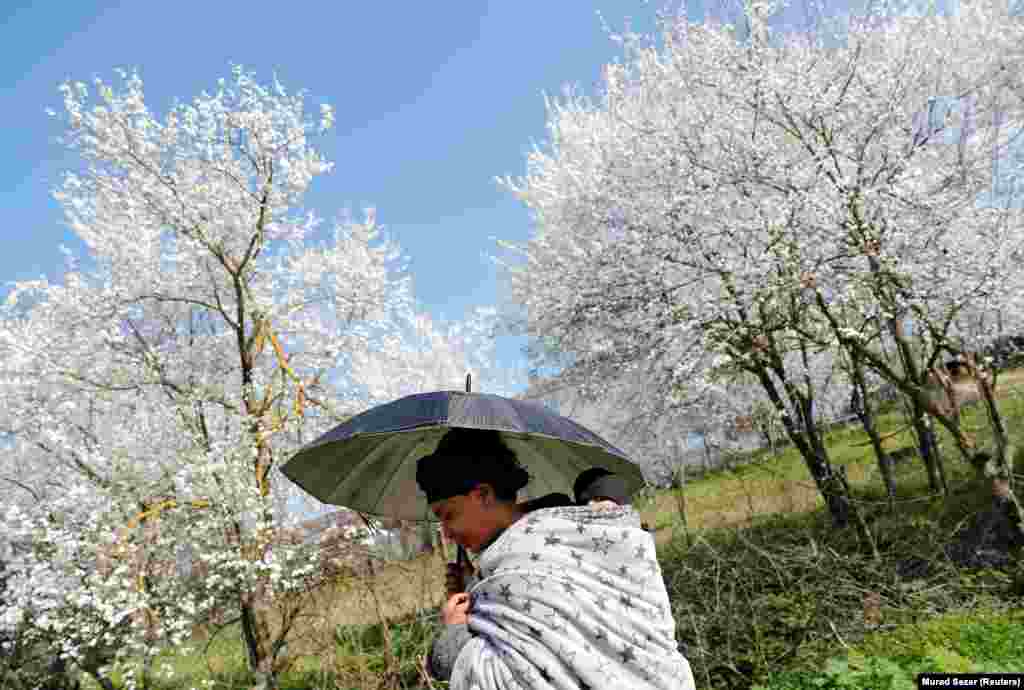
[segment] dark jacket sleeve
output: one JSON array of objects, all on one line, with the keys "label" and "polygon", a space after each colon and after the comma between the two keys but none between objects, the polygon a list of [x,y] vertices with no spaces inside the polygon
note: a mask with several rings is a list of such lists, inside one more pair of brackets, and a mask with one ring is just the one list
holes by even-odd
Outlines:
[{"label": "dark jacket sleeve", "polygon": [[450,677],[459,653],[464,645],[468,642],[471,637],[467,624],[449,624],[433,642],[428,659],[428,670],[431,676],[438,680],[447,681]]}]

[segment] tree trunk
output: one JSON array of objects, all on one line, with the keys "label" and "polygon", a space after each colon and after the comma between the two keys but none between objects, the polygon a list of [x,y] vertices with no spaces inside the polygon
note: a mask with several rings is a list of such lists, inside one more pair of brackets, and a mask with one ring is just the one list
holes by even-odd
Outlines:
[{"label": "tree trunk", "polygon": [[934,429],[928,422],[927,415],[936,412],[917,396],[907,393],[903,397],[905,415],[913,431],[919,453],[926,471],[931,492],[947,495],[947,487],[939,458],[938,445]]},{"label": "tree trunk", "polygon": [[711,451],[707,441],[708,437],[708,433],[707,428],[702,429],[701,442],[703,453],[704,474],[707,474],[712,469],[714,465],[711,458]]},{"label": "tree trunk", "polygon": [[269,629],[264,614],[257,610],[254,600],[254,595],[250,593],[241,598],[241,626],[250,670],[253,674],[255,682],[253,690],[278,690],[278,681],[274,666],[274,656],[271,650]]},{"label": "tree trunk", "polygon": [[990,465],[981,467],[982,472],[990,478],[993,500],[997,507],[1008,511],[1010,519],[1022,537],[1024,537],[1024,508],[1013,490],[1013,456],[1005,426],[994,397],[995,373],[979,371],[974,354],[966,356],[966,363],[969,373],[974,379],[983,400],[996,443],[996,449]]},{"label": "tree trunk", "polygon": [[855,359],[852,371],[854,382],[854,396],[853,405],[854,411],[869,438],[878,463],[880,474],[883,480],[887,495],[889,511],[895,512],[895,494],[896,490],[892,459],[883,449],[880,437],[875,426],[872,412],[869,404],[865,382],[863,368],[859,361]]},{"label": "tree trunk", "polygon": [[[931,490],[946,495],[948,491],[938,449],[937,438],[931,425],[926,421],[925,408],[921,403],[920,395],[914,395],[910,401],[912,412],[912,423],[916,433],[921,457],[925,465]],[[921,371],[906,336],[903,325],[898,316],[890,316],[885,323],[895,343],[904,375],[919,391],[926,385],[926,372]],[[869,253],[868,260],[870,271],[876,276],[881,275],[881,267],[877,253]],[[894,302],[885,305],[895,313],[898,311]]]},{"label": "tree trunk", "polygon": [[148,690],[150,686],[150,680],[152,676],[152,670],[154,659],[154,655],[150,653],[146,653],[143,660],[143,664],[139,682],[139,687],[143,690]]},{"label": "tree trunk", "polygon": [[944,496],[948,493],[944,472],[938,450],[937,438],[933,426],[929,423],[925,409],[917,399],[910,399],[907,403],[908,414],[911,418],[911,424],[915,434],[920,456],[926,470],[930,490],[934,493],[938,493]]},{"label": "tree trunk", "polygon": [[813,423],[812,412],[813,399],[797,394],[794,386],[784,381],[789,398],[794,401],[801,415],[802,428],[798,428],[790,414],[767,370],[761,368],[754,372],[757,376],[772,404],[781,416],[783,425],[788,437],[800,453],[826,504],[834,527],[839,528],[847,527],[849,520],[849,505],[833,473],[824,444],[820,436],[820,432]]},{"label": "tree trunk", "polygon": [[811,452],[810,458],[805,457],[809,468],[828,506],[834,527],[844,528],[849,524],[850,501],[843,485],[831,466],[820,428],[815,423],[813,409],[814,398],[809,395],[795,395],[793,391],[787,391],[796,402],[802,418],[803,433],[807,439]]},{"label": "tree trunk", "polygon": [[[937,439],[932,425],[927,422],[926,409],[922,404],[919,394],[910,399],[912,422],[918,442],[919,451],[927,472],[931,490],[947,496],[948,490],[940,461]],[[905,375],[920,389],[925,386],[926,374],[919,370],[901,323],[894,318],[889,320],[890,331],[896,343]]]},{"label": "tree trunk", "polygon": [[847,479],[845,466],[841,466],[837,473],[837,479],[843,490],[843,495],[850,500],[850,508],[853,515],[858,535],[870,551],[874,561],[878,563],[881,559],[877,546],[877,543],[868,525],[861,512],[852,501],[852,494]]},{"label": "tree trunk", "polygon": [[1012,489],[1012,472],[1008,463],[1009,449],[1007,437],[1002,419],[995,402],[991,384],[980,376],[972,361],[969,367],[977,382],[988,413],[995,437],[995,449],[991,451],[977,448],[973,438],[963,431],[954,415],[944,414],[939,409],[933,412],[935,417],[951,434],[963,458],[970,463],[981,477],[990,479],[990,490],[994,509],[1007,512],[1008,516],[1021,538],[1024,538],[1024,509]]},{"label": "tree trunk", "polygon": [[687,515],[686,497],[685,493],[686,485],[686,466],[681,461],[676,469],[673,479],[673,491],[677,505],[677,511],[679,516],[684,538],[684,544],[689,548],[690,542]]}]

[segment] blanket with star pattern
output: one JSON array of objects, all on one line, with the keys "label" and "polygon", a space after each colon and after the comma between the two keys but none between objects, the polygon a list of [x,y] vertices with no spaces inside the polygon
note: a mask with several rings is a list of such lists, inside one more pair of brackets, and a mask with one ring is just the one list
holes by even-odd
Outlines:
[{"label": "blanket with star pattern", "polygon": [[652,536],[641,528],[639,515],[630,506],[606,508],[562,507],[537,510],[515,522],[482,553],[479,564],[480,581],[470,590],[469,629],[474,635],[457,656],[450,683],[451,690],[578,690],[616,688],[643,690],[692,690],[695,684],[688,662],[678,650],[673,619]]}]

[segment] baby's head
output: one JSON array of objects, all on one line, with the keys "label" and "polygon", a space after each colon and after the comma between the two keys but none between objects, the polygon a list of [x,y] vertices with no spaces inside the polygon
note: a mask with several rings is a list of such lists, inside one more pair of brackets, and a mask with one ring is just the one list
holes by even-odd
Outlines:
[{"label": "baby's head", "polygon": [[588,505],[597,502],[610,501],[618,505],[625,505],[630,503],[628,490],[625,482],[618,476],[603,468],[595,467],[584,471],[576,479],[573,489],[577,505]]}]

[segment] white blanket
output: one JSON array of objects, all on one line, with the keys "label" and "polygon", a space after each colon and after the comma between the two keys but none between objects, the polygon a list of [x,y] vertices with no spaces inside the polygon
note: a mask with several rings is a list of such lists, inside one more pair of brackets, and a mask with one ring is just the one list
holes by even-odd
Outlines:
[{"label": "white blanket", "polygon": [[451,690],[584,690],[588,689],[693,690],[693,673],[677,647],[674,622],[651,535],[641,529],[639,515],[628,506],[603,509],[584,507],[551,508],[534,511],[512,525],[483,552],[479,565],[481,579],[470,591],[469,629],[474,635],[458,655],[450,681]]}]

